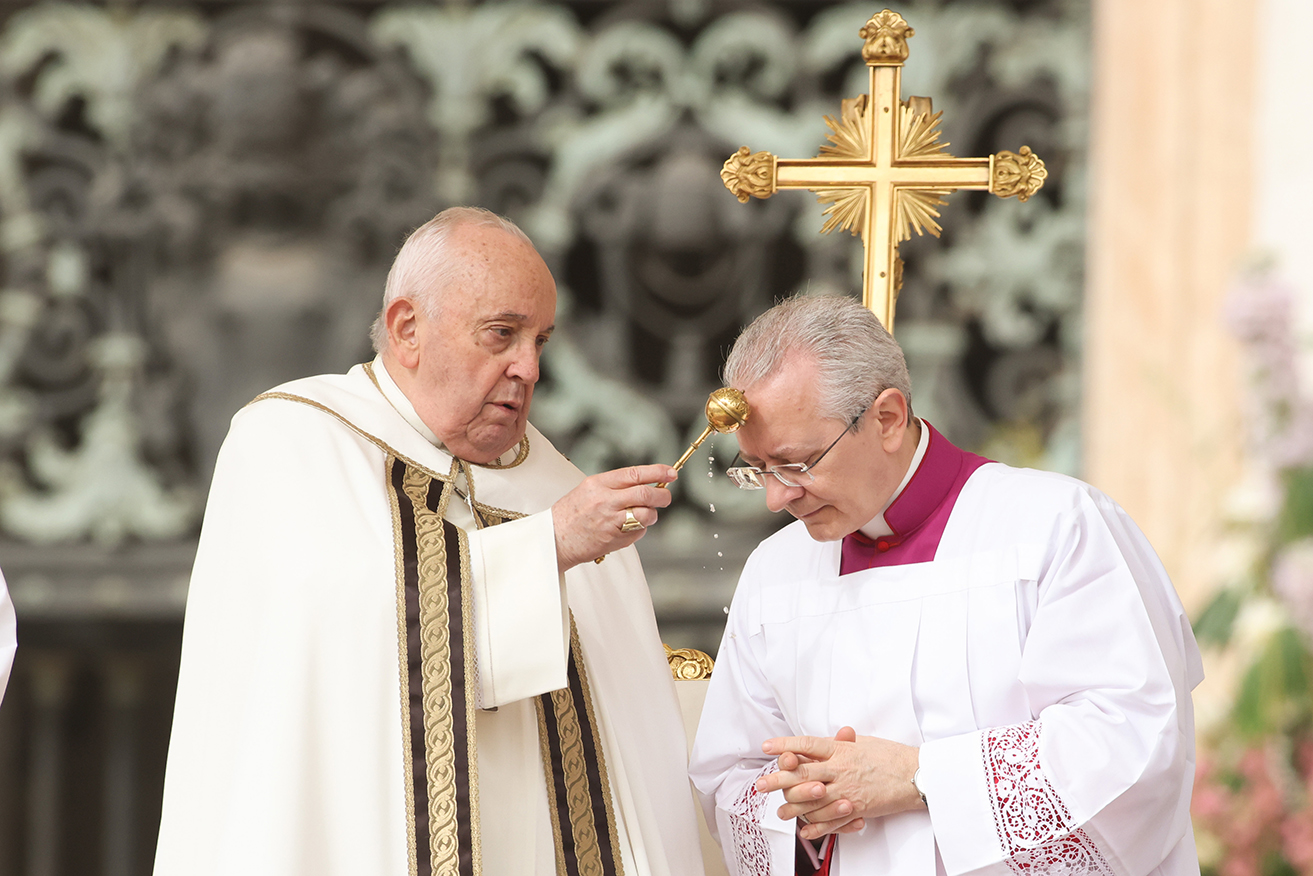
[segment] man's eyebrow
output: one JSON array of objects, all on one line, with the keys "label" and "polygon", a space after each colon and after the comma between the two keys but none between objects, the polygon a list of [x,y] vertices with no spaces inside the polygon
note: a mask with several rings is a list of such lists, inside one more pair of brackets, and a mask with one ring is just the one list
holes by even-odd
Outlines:
[{"label": "man's eyebrow", "polygon": [[[800,456],[805,454],[805,458],[810,458],[816,451],[805,453],[804,449],[790,445],[773,449],[771,458],[787,461],[779,464],[793,464]],[[754,467],[761,467],[762,460],[740,452],[740,457]]]},{"label": "man's eyebrow", "polygon": [[[525,323],[529,321],[529,315],[506,311],[485,318],[484,322],[487,323],[501,321],[519,323]],[[556,328],[555,323],[544,330],[542,334],[547,335],[551,335]]]}]

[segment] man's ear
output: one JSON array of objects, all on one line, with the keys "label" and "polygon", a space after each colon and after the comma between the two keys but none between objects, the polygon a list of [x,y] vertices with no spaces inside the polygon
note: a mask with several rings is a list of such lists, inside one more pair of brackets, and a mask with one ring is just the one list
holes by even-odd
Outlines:
[{"label": "man's ear", "polygon": [[388,346],[394,358],[404,369],[415,369],[419,362],[419,327],[420,315],[412,301],[404,297],[398,297],[389,302],[384,311],[384,322],[387,332]]},{"label": "man's ear", "polygon": [[908,407],[906,399],[900,391],[890,388],[881,393],[874,402],[866,416],[874,417],[880,433],[881,443],[886,452],[895,453],[900,448],[910,420]]}]

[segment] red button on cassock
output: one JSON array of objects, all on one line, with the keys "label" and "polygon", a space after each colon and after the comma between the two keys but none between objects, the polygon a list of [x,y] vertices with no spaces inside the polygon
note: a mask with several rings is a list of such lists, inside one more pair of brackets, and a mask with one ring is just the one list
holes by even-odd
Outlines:
[{"label": "red button on cassock", "polygon": [[889,550],[892,545],[888,541],[881,539],[876,544],[877,549],[881,552]]}]

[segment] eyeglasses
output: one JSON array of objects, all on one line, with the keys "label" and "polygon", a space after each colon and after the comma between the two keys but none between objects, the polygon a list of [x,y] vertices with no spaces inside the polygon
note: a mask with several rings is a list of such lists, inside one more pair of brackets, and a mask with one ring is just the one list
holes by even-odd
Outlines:
[{"label": "eyeglasses", "polygon": [[[750,466],[732,466],[726,470],[726,474],[735,485],[744,490],[762,490],[765,485],[762,475],[771,474],[786,487],[803,487],[815,481],[811,472],[837,444],[857,423],[867,411],[863,410],[854,417],[847,427],[821,454],[811,465],[803,463],[792,463],[762,468]],[[735,463],[740,458],[736,454]]]}]

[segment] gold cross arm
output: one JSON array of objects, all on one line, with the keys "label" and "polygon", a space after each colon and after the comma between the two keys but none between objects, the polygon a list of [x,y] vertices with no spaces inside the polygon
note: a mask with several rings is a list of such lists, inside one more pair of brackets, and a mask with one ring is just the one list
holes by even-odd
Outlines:
[{"label": "gold cross arm", "polygon": [[743,146],[726,161],[720,177],[742,203],[752,197],[767,198],[780,189],[809,189],[816,192],[821,203],[826,204],[823,234],[839,228],[861,235],[865,249],[863,301],[892,332],[895,304],[903,280],[897,245],[915,232],[940,236],[938,207],[945,205],[944,197],[959,189],[986,190],[1003,198],[1015,196],[1024,201],[1040,189],[1047,175],[1044,163],[1025,145],[1016,153],[1005,151],[983,158],[957,158],[946,152],[939,128],[941,113],[933,112],[930,98],[900,99],[902,65],[908,56],[907,39],[915,33],[898,14],[887,9],[872,17],[860,31],[870,75],[870,94],[843,100],[839,119],[824,117],[830,132],[819,156],[811,159],[781,159],[768,152],[755,152]]}]

